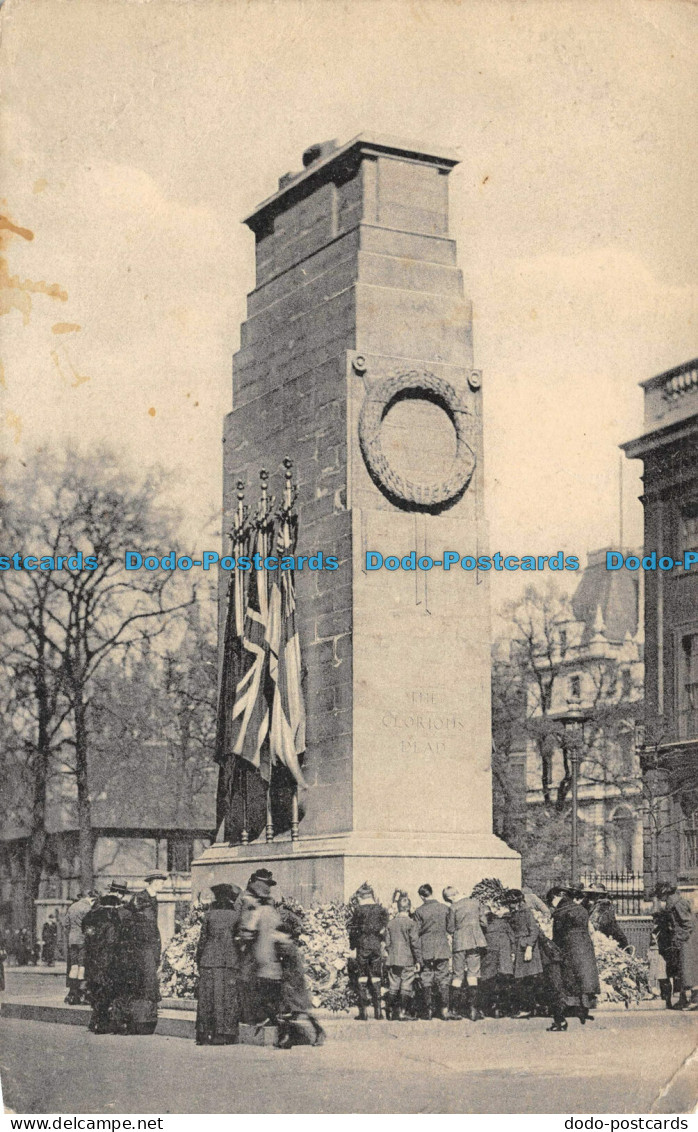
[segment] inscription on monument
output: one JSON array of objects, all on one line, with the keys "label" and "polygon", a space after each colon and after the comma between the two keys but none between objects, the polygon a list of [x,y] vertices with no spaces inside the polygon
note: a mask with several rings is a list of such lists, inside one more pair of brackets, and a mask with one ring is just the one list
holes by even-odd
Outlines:
[{"label": "inscription on monument", "polygon": [[394,733],[398,738],[400,754],[429,755],[446,753],[448,736],[462,732],[465,727],[462,716],[447,709],[443,704],[444,696],[436,691],[412,690],[404,693],[405,706],[395,710],[387,710],[382,714],[381,725],[388,732]]}]

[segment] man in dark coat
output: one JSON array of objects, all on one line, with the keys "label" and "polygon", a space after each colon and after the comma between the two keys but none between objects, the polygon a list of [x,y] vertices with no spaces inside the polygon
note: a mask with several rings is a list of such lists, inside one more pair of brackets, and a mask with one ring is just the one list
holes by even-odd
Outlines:
[{"label": "man in dark coat", "polygon": [[383,1018],[381,995],[382,973],[382,947],[384,934],[388,921],[388,910],[378,903],[371,887],[366,883],[357,890],[356,901],[348,926],[350,948],[354,949],[356,954],[355,966],[356,970],[358,998],[358,1020],[367,1021],[366,1010],[369,1000],[373,1002],[374,1016],[378,1021]]},{"label": "man in dark coat", "polygon": [[424,884],[417,890],[423,902],[415,911],[414,918],[418,928],[422,959],[420,976],[424,995],[423,1017],[427,1020],[431,1019],[435,1011],[442,1020],[449,1020],[448,1006],[450,985],[450,975],[449,966],[451,951],[447,929],[449,908],[445,905],[433,898],[433,888],[428,884]]},{"label": "man in dark coat", "polygon": [[146,1034],[153,1033],[157,1023],[157,1005],[160,999],[158,970],[161,956],[161,939],[158,924],[158,909],[157,894],[168,880],[167,875],[157,870],[145,876],[145,888],[133,896],[130,906],[136,917],[135,938],[136,961],[140,976],[140,985],[137,997],[132,1001],[132,1032]]},{"label": "man in dark coat", "polygon": [[[479,989],[482,957],[487,947],[487,941],[484,932],[487,920],[485,911],[478,900],[464,897],[456,888],[449,886],[443,890],[443,899],[449,905],[446,923],[446,931],[452,938],[452,971],[449,1007],[449,1016],[453,1019],[461,1018],[467,1013],[472,1022],[483,1018]],[[463,987],[464,977],[466,981],[465,991]]]},{"label": "man in dark coat", "polygon": [[55,955],[58,937],[58,925],[52,912],[42,927],[42,959],[44,964],[48,966],[55,966]]},{"label": "man in dark coat", "polygon": [[119,911],[128,892],[127,886],[114,882],[108,893],[97,899],[82,921],[84,944],[85,978],[88,998],[92,1006],[92,1014],[88,1029],[97,1034],[115,1032],[117,1028],[112,1009],[121,989],[121,932]]}]

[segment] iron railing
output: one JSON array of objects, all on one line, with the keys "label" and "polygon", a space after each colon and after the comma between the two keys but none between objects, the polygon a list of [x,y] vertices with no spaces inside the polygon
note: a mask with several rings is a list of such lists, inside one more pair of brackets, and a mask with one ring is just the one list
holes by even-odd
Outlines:
[{"label": "iron railing", "polygon": [[584,887],[603,885],[609,898],[613,900],[617,914],[623,916],[639,916],[643,910],[642,906],[645,899],[645,890],[643,874],[630,872],[609,872],[587,871],[581,875],[581,882]]}]

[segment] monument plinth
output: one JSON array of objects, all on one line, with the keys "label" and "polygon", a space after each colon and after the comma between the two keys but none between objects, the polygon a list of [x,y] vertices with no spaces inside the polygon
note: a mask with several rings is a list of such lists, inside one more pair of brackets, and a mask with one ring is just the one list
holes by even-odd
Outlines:
[{"label": "monument plinth", "polygon": [[483,507],[481,377],[473,368],[471,312],[448,229],[448,176],[458,158],[363,134],[340,149],[330,143],[306,152],[304,172],[281,178],[279,190],[245,220],[256,236],[257,273],[234,364],[233,403],[224,432],[224,503],[227,528],[232,526],[237,480],[256,485],[260,466],[270,469],[272,491],[281,494],[284,456],[291,456],[297,474],[300,536],[296,556],[337,555],[340,568],[332,572],[304,568],[296,572],[297,620],[306,675],[307,740],[305,810],[296,842],[288,836],[241,845],[215,844],[193,863],[193,894],[221,881],[243,882],[260,862],[272,868],[281,889],[306,903],[346,898],[367,878],[386,901],[396,886],[412,892],[426,880],[438,891],[448,882],[466,890],[483,876],[499,876],[508,885],[519,881],[519,857],[491,833],[490,642],[487,576],[473,569],[367,570],[366,553],[442,561],[445,550],[476,557],[488,549]]}]

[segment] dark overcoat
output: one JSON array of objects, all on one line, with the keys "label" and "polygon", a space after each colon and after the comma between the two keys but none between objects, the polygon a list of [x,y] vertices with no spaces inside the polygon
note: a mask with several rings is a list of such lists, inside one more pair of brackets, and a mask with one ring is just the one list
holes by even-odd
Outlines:
[{"label": "dark overcoat", "polygon": [[134,895],[129,906],[135,914],[137,922],[136,933],[138,944],[138,961],[141,979],[140,997],[156,1003],[160,999],[158,972],[161,954],[161,940],[158,924],[158,907],[156,898],[145,889]]},{"label": "dark overcoat", "polygon": [[359,904],[354,908],[348,928],[351,949],[356,949],[357,960],[369,959],[380,956],[384,931],[387,925],[389,916],[387,910],[379,904],[375,903]]},{"label": "dark overcoat", "polygon": [[487,945],[487,949],[483,956],[481,966],[481,979],[486,980],[499,976],[512,976],[514,971],[513,961],[514,945],[514,937],[508,917],[500,917],[490,913],[487,917],[487,921],[484,931]]},{"label": "dark overcoat", "polygon": [[598,970],[592,942],[589,931],[589,919],[587,911],[579,904],[564,896],[553,912],[553,942],[559,947],[562,954],[562,975],[566,993],[574,997],[582,995],[595,995],[600,993]]}]

